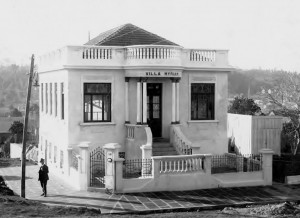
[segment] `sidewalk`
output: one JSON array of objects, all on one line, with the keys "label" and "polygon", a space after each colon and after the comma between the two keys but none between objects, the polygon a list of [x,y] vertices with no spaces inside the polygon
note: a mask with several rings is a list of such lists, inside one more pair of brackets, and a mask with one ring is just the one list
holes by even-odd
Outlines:
[{"label": "sidewalk", "polygon": [[[77,191],[62,180],[51,174],[51,168],[50,171],[48,185],[48,197],[40,196],[42,192],[38,178],[38,174],[39,166],[35,165],[26,167],[26,198],[48,204],[90,207],[99,208],[103,214],[108,213],[141,212],[161,210],[167,211],[176,210],[182,211],[190,209],[220,209],[226,206],[242,206],[248,204],[264,204],[287,201],[287,200],[294,201],[300,200],[300,185],[288,185],[276,184],[272,186],[262,187],[221,188],[217,189],[213,189],[186,191],[163,192],[147,193],[117,194],[108,194],[97,192]],[[10,167],[8,168],[0,168],[0,174],[4,179],[6,183],[15,193],[20,194],[20,186],[21,167]]]}]

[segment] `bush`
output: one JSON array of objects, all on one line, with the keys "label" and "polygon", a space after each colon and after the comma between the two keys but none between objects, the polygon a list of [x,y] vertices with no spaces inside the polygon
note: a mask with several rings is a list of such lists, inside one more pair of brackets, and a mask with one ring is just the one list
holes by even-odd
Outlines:
[{"label": "bush", "polygon": [[255,103],[253,99],[246,98],[242,96],[237,96],[229,107],[228,112],[231,113],[235,114],[252,115],[261,115],[261,108]]},{"label": "bush", "polygon": [[14,121],[11,126],[9,130],[12,134],[15,143],[19,143],[22,142],[23,130],[23,123],[22,123],[19,121]]}]

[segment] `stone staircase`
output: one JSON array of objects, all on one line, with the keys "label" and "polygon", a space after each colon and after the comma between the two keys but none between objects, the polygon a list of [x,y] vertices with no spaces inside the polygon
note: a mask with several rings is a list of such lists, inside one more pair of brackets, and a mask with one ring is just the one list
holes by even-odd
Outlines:
[{"label": "stone staircase", "polygon": [[159,138],[153,138],[152,151],[153,156],[163,156],[174,155],[178,155],[178,154],[174,147],[169,143],[169,139]]}]

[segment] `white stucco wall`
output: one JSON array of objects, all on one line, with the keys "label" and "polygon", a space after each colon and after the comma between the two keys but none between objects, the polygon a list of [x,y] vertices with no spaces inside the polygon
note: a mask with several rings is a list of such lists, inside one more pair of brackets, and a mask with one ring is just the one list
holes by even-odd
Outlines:
[{"label": "white stucco wall", "polygon": [[[55,165],[57,167],[59,165],[60,153],[61,149],[64,153],[64,160],[67,160],[67,149],[69,145],[68,134],[69,136],[68,127],[68,119],[67,113],[69,105],[68,92],[68,70],[57,70],[59,71],[44,72],[39,74],[39,81],[41,85],[43,83],[44,90],[43,95],[44,95],[43,100],[44,105],[42,112],[41,90],[40,93],[40,143],[39,147],[43,148],[41,152],[39,152],[39,158],[43,157],[47,159],[47,164],[51,167]],[[48,113],[46,113],[46,98],[45,83],[48,83],[48,91],[49,89],[49,84],[52,83],[52,103],[52,114],[50,114],[50,103],[48,103]],[[64,119],[61,118],[61,83],[64,83],[64,93],[65,98],[64,102],[65,114]],[[55,116],[54,109],[55,111],[54,96],[54,83],[57,83],[57,104],[57,116]],[[54,165],[53,159],[54,155],[54,146],[58,147],[57,148],[57,160]],[[49,159],[49,145],[51,142],[51,159]],[[63,170],[67,171],[65,163]],[[47,146],[47,152],[46,149],[46,144]]]},{"label": "white stucco wall", "polygon": [[[41,114],[41,135],[44,141],[51,142],[53,150],[55,144],[60,149],[64,149],[67,155],[67,147],[78,150],[77,146],[81,141],[91,141],[90,150],[96,147],[113,142],[119,143],[122,147],[119,151],[125,151],[125,119],[125,79],[124,70],[113,70],[95,69],[91,70],[75,69],[71,70],[64,70],[45,73],[40,74],[40,83],[58,83],[58,116],[54,117],[54,103],[53,106],[53,114],[45,114],[46,99],[44,95],[44,110]],[[180,83],[180,121],[182,130],[188,139],[194,144],[200,146],[200,153],[204,153],[221,154],[227,151],[227,72],[191,71],[183,71]],[[107,123],[83,123],[83,84],[86,82],[107,82],[112,84],[111,122]],[[191,102],[190,89],[192,83],[203,83],[215,83],[215,120],[207,121],[190,121]],[[169,138],[170,131],[172,104],[172,83],[170,78],[148,78],[147,83],[162,83],[162,138]],[[136,124],[136,114],[137,108],[136,104],[137,82],[137,78],[130,78],[129,85],[129,119],[132,124]],[[61,121],[60,108],[60,84],[62,81],[65,85],[65,119]],[[137,146],[136,152],[140,154],[140,146]]]},{"label": "white stucco wall", "polygon": [[[200,146],[200,153],[204,154],[208,153],[215,154],[222,154],[228,151],[227,132],[227,105],[228,85],[227,76],[228,76],[226,72],[216,72],[194,71],[184,71],[183,76],[180,82],[180,116],[181,128],[183,132],[190,141],[194,144]],[[191,115],[191,108],[190,83],[203,83],[215,83],[215,120],[195,121],[191,121],[190,117]]]},{"label": "white stucco wall", "polygon": [[[69,70],[69,88],[68,93],[69,101],[71,104],[68,111],[69,121],[68,125],[69,137],[69,143],[72,147],[77,146],[80,142],[85,141],[91,142],[91,149],[94,147],[103,146],[104,144],[114,142],[123,145],[125,144],[125,109],[124,105],[125,93],[124,94],[125,84],[124,72],[121,70]],[[111,122],[105,123],[84,123],[83,118],[84,105],[83,102],[84,95],[83,88],[83,83],[97,83],[102,82],[111,83]]]}]

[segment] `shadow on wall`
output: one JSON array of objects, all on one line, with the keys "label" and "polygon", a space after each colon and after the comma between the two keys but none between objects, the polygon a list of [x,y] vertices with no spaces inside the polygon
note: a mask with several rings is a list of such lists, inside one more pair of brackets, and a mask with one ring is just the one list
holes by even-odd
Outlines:
[{"label": "shadow on wall", "polygon": [[234,136],[232,136],[228,138],[228,153],[240,154],[240,149],[236,146],[235,141],[235,140]]}]

